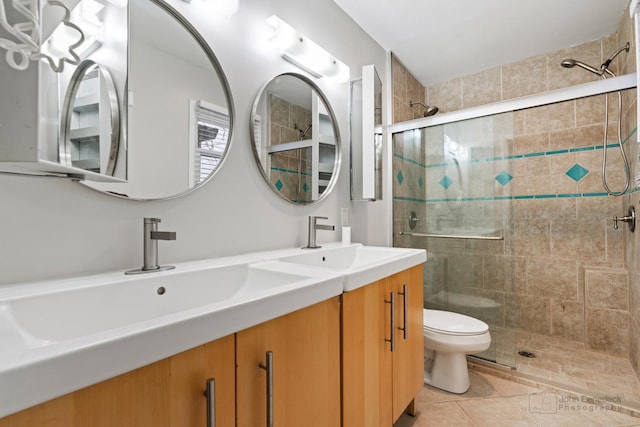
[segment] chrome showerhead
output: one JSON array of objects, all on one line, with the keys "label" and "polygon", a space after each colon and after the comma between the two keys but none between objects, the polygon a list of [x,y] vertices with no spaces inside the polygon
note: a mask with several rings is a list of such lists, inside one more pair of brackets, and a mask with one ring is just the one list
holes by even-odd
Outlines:
[{"label": "chrome showerhead", "polygon": [[561,62],[561,66],[567,68],[571,68],[575,66],[577,66],[591,72],[600,76],[602,76],[603,72],[589,65],[577,60],[573,59],[566,59]]},{"label": "chrome showerhead", "polygon": [[424,111],[423,117],[428,117],[436,114],[439,110],[439,108],[435,106],[429,106],[424,103],[420,101],[411,101],[409,106],[413,107],[415,105],[420,105],[424,107],[425,109],[425,113]]},{"label": "chrome showerhead", "polygon": [[424,117],[426,117],[434,115],[439,111],[439,108],[436,106],[427,106],[427,108],[424,114]]}]

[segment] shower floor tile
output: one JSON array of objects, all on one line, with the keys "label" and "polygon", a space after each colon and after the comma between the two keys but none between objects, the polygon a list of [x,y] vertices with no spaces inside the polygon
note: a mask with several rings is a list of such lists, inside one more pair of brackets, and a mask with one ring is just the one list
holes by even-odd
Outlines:
[{"label": "shower floor tile", "polygon": [[[618,396],[630,406],[640,410],[640,382],[627,358],[604,354],[585,349],[582,343],[575,342],[528,333],[515,332],[515,339],[515,365],[518,372],[538,379],[543,382],[550,381],[555,384],[567,387],[576,391],[588,392],[594,395]],[[517,355],[520,350],[532,351],[537,357],[528,358]]]},{"label": "shower floor tile", "polygon": [[520,379],[500,371],[498,376],[488,371],[484,371],[476,365],[471,364],[470,374],[471,384],[470,389],[464,394],[453,394],[425,385],[415,400],[417,415],[414,417],[404,414],[393,427],[447,427],[470,426],[526,426],[536,427],[559,426],[606,426],[610,427],[633,426],[640,426],[640,417],[635,417],[629,412],[616,410],[615,405],[605,408],[601,404],[585,403],[570,403],[578,399],[577,395],[538,383],[523,384]]}]

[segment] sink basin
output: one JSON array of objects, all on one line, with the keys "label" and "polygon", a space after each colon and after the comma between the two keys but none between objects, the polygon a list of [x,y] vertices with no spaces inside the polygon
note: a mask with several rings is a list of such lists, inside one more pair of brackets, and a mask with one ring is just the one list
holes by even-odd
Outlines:
[{"label": "sink basin", "polygon": [[0,287],[0,418],[12,413],[118,375],[339,295],[426,261],[425,250],[330,244],[318,250],[289,249],[175,264],[175,269],[134,276],[126,275],[122,272]]},{"label": "sink basin", "polygon": [[138,323],[207,305],[214,306],[223,302],[232,302],[252,293],[259,294],[264,291],[309,279],[309,276],[270,270],[251,263],[191,270],[178,268],[165,273],[150,273],[136,280],[126,276],[120,280],[110,281],[80,288],[71,288],[19,299],[9,302],[5,309],[5,316],[12,316],[26,341],[27,346],[38,346],[93,334]]},{"label": "sink basin", "polygon": [[121,272],[62,280],[31,283],[0,288],[0,417],[162,359],[341,294],[343,288],[342,277],[338,274],[271,259],[262,254],[248,254],[239,256],[176,264],[176,269],[135,276],[125,275]]},{"label": "sink basin", "polygon": [[421,249],[399,248],[364,246],[360,244],[352,244],[347,246],[337,245],[331,245],[318,249],[301,249],[300,253],[280,258],[282,262],[298,264],[333,271],[343,275],[343,291],[353,290],[426,261],[426,251]]}]

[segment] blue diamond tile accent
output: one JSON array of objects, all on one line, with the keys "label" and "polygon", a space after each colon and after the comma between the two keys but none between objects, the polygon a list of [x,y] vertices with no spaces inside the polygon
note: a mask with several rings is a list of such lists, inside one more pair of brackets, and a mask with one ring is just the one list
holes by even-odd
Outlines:
[{"label": "blue diamond tile accent", "polygon": [[402,184],[404,180],[404,175],[403,177],[402,171],[399,171],[396,177],[397,177],[397,179],[400,185],[401,184]]},{"label": "blue diamond tile accent", "polygon": [[575,163],[570,169],[565,172],[565,174],[577,182],[579,181],[590,172],[579,164]]},{"label": "blue diamond tile accent", "polygon": [[275,186],[280,192],[284,185],[280,180],[279,180],[275,183]]},{"label": "blue diamond tile accent", "polygon": [[303,187],[304,192],[308,192],[309,188],[308,183],[307,185],[306,181]]},{"label": "blue diamond tile accent", "polygon": [[422,177],[419,177],[418,182],[419,187],[422,189],[424,184],[424,181]]},{"label": "blue diamond tile accent", "polygon": [[504,170],[502,170],[495,178],[495,180],[503,186],[504,186],[510,182],[513,178],[509,173]]},{"label": "blue diamond tile accent", "polygon": [[445,175],[439,182],[440,185],[446,189],[448,189],[453,183],[453,182],[449,177]]}]

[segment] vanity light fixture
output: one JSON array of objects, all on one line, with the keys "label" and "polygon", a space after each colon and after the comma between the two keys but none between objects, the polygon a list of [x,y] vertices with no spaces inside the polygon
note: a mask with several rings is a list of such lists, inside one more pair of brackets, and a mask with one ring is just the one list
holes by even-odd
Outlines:
[{"label": "vanity light fixture", "polygon": [[326,77],[341,83],[347,82],[350,77],[350,71],[348,66],[334,57],[328,52],[275,15],[273,15],[265,21],[274,29],[270,39],[280,50],[283,59],[288,61],[317,78]]}]

